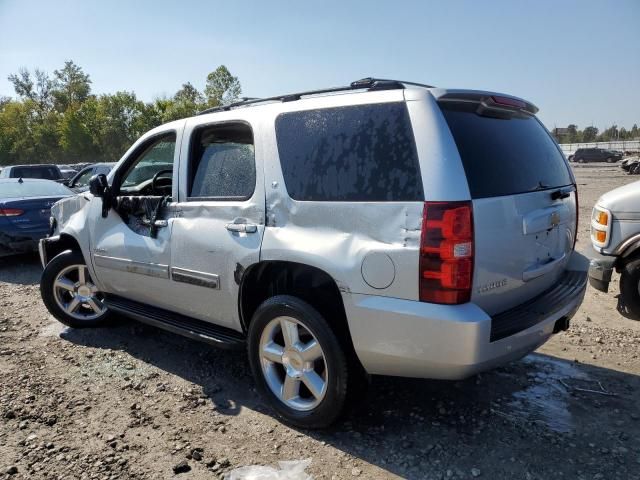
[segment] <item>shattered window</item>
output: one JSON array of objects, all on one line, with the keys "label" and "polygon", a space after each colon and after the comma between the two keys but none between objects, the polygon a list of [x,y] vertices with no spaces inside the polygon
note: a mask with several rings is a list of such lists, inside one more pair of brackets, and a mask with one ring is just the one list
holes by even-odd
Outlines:
[{"label": "shattered window", "polygon": [[285,182],[288,193],[295,200],[318,201],[423,201],[424,197],[418,158],[410,120],[405,103],[383,103],[293,112],[281,114],[276,121],[277,144]]},{"label": "shattered window", "polygon": [[246,124],[227,124],[217,126],[207,127],[195,133],[192,145],[191,166],[192,177],[189,197],[199,199],[207,198],[223,200],[247,199],[251,197],[255,188],[256,177],[252,129]]}]

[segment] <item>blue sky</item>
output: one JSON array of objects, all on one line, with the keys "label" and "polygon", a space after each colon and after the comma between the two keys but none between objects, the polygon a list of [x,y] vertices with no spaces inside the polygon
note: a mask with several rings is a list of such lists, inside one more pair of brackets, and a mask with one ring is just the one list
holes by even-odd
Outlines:
[{"label": "blue sky", "polygon": [[94,93],[134,90],[143,101],[172,94],[187,80],[202,89],[207,73],[224,63],[240,79],[245,96],[262,96],[344,84],[366,75],[411,80],[441,86],[495,90],[525,97],[540,107],[540,117],[549,128],[575,122],[581,127],[593,124],[601,128],[614,122],[628,128],[640,121],[640,0],[590,1],[585,0],[485,1],[317,1],[137,1],[115,0],[56,1],[0,0],[0,95],[14,95],[6,76],[22,67],[40,67],[50,73],[71,58],[91,75]]}]

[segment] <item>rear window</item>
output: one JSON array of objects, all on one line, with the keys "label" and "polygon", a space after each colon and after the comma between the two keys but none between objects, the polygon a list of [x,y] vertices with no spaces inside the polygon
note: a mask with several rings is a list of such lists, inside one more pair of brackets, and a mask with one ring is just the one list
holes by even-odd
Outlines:
[{"label": "rear window", "polygon": [[75,193],[63,185],[53,182],[32,182],[26,181],[22,183],[18,181],[2,181],[0,184],[0,198],[32,197],[47,196],[61,196],[72,195]]},{"label": "rear window", "polygon": [[27,166],[23,167],[16,167],[11,169],[11,178],[30,178],[43,179],[56,180],[61,178],[60,172],[56,167],[50,166]]},{"label": "rear window", "polygon": [[477,114],[478,103],[443,103],[440,106],[453,136],[462,160],[472,197],[481,198],[517,194],[561,186],[570,185],[572,181],[568,168],[560,151],[542,124],[535,117],[524,114],[517,114],[508,118],[496,118]]},{"label": "rear window", "polygon": [[423,201],[424,197],[417,153],[411,124],[405,104],[400,102],[312,110],[280,114],[276,121],[277,144],[285,182],[289,196],[295,200],[308,201]]}]

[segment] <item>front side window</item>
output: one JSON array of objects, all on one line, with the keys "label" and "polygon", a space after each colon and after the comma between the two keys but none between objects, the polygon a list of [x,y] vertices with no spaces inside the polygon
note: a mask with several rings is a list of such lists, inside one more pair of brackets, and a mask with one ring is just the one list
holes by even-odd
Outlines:
[{"label": "front side window", "polygon": [[195,131],[192,137],[190,159],[190,180],[189,199],[194,200],[200,199],[223,200],[245,200],[251,197],[255,189],[256,175],[253,136],[251,128],[243,123],[229,123],[204,127]]},{"label": "front side window", "polygon": [[285,113],[276,118],[277,145],[287,192],[292,199],[304,201],[424,201],[424,195],[417,152],[412,128],[406,105],[400,102],[352,106]]},{"label": "front side window", "polygon": [[[149,187],[154,176],[161,171],[172,171],[173,167],[176,139],[176,133],[171,133],[154,140],[145,146],[134,161],[129,167],[120,184],[122,191],[129,192],[142,188]],[[162,177],[170,177],[172,173],[168,172]],[[165,188],[167,182],[164,182]]]},{"label": "front side window", "polygon": [[73,183],[72,187],[78,188],[87,186],[92,176],[93,170],[92,168],[89,168],[81,174]]}]

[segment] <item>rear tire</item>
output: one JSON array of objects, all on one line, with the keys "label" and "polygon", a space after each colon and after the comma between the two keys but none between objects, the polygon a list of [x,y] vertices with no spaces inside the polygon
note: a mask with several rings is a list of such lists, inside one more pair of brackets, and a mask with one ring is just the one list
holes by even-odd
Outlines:
[{"label": "rear tire", "polygon": [[46,307],[53,316],[62,323],[73,328],[83,328],[104,326],[109,319],[110,313],[103,302],[103,297],[91,280],[85,261],[81,253],[69,250],[61,253],[55,257],[48,263],[43,272],[40,285],[41,296]]},{"label": "rear tire", "polygon": [[[309,429],[326,428],[336,421],[344,411],[351,388],[358,384],[340,341],[328,323],[316,309],[306,302],[294,296],[280,295],[268,299],[259,306],[252,319],[248,334],[248,354],[251,367],[258,389],[269,401],[279,417],[285,422],[297,427]],[[309,353],[313,344],[313,354]]]},{"label": "rear tire", "polygon": [[621,272],[620,287],[621,296],[624,304],[633,315],[640,318],[640,259],[636,259],[625,264]]},{"label": "rear tire", "polygon": [[608,157],[606,160],[607,163],[613,163],[613,159],[612,157]]}]

